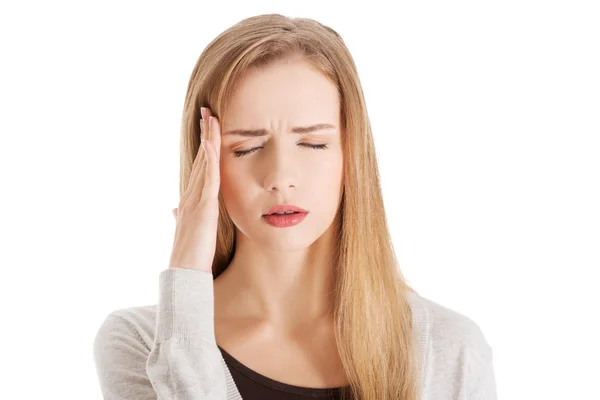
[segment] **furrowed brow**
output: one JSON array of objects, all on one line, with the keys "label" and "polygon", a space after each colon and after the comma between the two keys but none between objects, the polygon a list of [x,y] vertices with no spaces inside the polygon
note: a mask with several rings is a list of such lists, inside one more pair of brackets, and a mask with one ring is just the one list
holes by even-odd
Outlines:
[{"label": "furrowed brow", "polygon": [[[297,127],[292,128],[290,132],[297,134],[304,134],[327,129],[336,129],[336,126],[330,124],[322,123],[309,126]],[[269,131],[265,129],[247,130],[237,129],[239,130],[231,130],[224,133],[224,136],[233,135],[237,135],[247,137],[256,137],[268,135]]]}]

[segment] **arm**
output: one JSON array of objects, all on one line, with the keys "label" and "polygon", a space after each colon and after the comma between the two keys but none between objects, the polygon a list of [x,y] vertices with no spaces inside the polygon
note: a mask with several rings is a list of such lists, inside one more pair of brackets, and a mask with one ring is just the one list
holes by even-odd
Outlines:
[{"label": "arm", "polygon": [[181,268],[171,268],[161,272],[159,283],[159,300],[156,317],[156,332],[152,348],[148,348],[131,325],[120,317],[109,315],[98,332],[94,344],[94,356],[102,390],[105,400],[195,400],[206,399],[223,400],[227,398],[226,379],[220,352],[216,344],[214,332],[213,273]]},{"label": "arm", "polygon": [[466,400],[497,400],[497,392],[495,376],[493,364],[493,352],[490,346],[485,343],[482,348],[472,350],[472,358],[467,369],[466,381],[467,395]]},{"label": "arm", "polygon": [[157,400],[158,398],[148,378],[146,371],[146,361],[149,353],[149,349],[130,323],[117,315],[109,314],[97,332],[93,345],[93,351],[96,370],[104,400]]},{"label": "arm", "polygon": [[214,328],[214,290],[212,273],[198,270],[179,268],[170,268],[161,272],[160,279],[160,297],[157,312],[157,324],[155,341],[147,362],[146,370],[160,398],[164,400],[191,400],[206,399],[223,400],[227,398],[226,377],[220,352],[216,343]]}]

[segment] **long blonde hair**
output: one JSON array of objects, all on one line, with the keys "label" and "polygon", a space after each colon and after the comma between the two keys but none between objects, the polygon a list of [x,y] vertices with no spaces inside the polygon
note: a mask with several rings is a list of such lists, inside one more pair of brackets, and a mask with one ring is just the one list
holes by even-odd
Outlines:
[{"label": "long blonde hair", "polygon": [[[340,35],[332,29],[311,19],[286,17],[277,13],[248,17],[224,31],[209,44],[199,57],[189,80],[182,119],[180,195],[185,193],[194,160],[200,145],[200,106],[208,107],[224,126],[224,108],[246,72],[276,61],[292,59],[299,56],[310,62],[336,85],[340,93],[341,122],[343,126],[344,182],[339,214],[338,244],[334,251],[335,284],[334,307],[335,334],[338,350],[349,385],[342,390],[342,399],[389,400],[417,400],[420,396],[420,365],[412,335],[412,316],[407,297],[409,291],[413,291],[399,270],[387,224],[373,139],[362,90],[354,61]],[[234,225],[219,194],[219,216],[216,252],[212,269],[215,278],[225,270],[234,256],[236,235]]]}]

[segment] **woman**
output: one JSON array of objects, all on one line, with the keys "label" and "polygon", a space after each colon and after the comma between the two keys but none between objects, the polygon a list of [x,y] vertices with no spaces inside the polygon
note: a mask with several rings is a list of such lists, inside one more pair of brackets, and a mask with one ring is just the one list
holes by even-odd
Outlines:
[{"label": "woman", "polygon": [[424,298],[412,290],[399,272],[386,221],[373,139],[355,63],[340,36],[333,30],[310,19],[292,19],[276,14],[249,17],[220,34],[201,54],[189,82],[183,114],[180,203],[174,211],[177,225],[169,268],[160,273],[159,305],[116,310],[107,317],[96,336],[94,354],[104,399],[279,399],[334,398],[379,400],[386,399],[496,399],[491,349],[477,324],[467,317]]}]

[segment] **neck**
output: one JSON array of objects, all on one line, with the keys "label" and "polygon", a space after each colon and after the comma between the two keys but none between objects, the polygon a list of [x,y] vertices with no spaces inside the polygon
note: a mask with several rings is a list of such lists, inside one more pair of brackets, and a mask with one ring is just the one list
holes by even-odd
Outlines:
[{"label": "neck", "polygon": [[217,313],[221,316],[249,319],[279,331],[292,332],[308,324],[324,323],[329,324],[333,321],[334,261],[332,248],[333,234],[328,232],[322,236],[309,247],[298,251],[290,252],[277,252],[259,247],[238,231],[235,256],[223,273],[215,281],[215,301],[219,309]]}]

